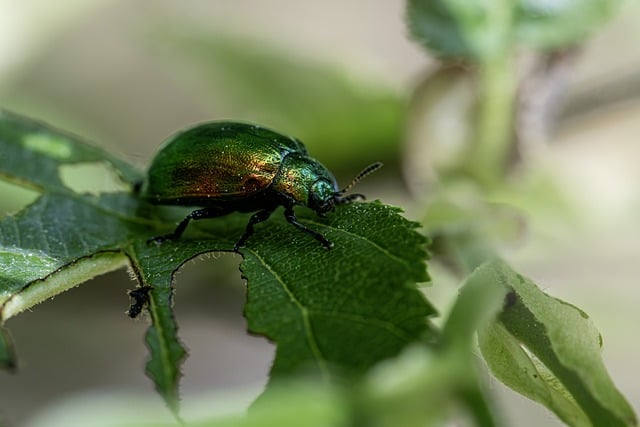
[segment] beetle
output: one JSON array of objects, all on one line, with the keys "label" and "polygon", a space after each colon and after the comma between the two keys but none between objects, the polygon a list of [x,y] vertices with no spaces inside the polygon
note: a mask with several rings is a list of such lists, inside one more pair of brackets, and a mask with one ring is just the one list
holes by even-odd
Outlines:
[{"label": "beetle", "polygon": [[254,225],[266,221],[277,207],[283,206],[286,221],[315,238],[328,250],[334,246],[324,235],[298,222],[293,207],[299,205],[313,209],[319,216],[324,216],[338,205],[365,198],[360,194],[344,195],[355,183],[381,167],[382,163],[376,162],[365,168],[345,189],[339,190],[335,179],[328,169],[309,155],[304,145],[299,140],[256,125],[236,122],[207,122],[180,132],[165,141],[152,161],[144,181],[138,189],[140,196],[152,204],[198,207],[186,216],[171,233],[151,238],[148,242],[160,243],[180,238],[191,221],[223,216],[235,212],[255,212],[250,218],[244,232],[233,248],[238,251],[254,233]]}]

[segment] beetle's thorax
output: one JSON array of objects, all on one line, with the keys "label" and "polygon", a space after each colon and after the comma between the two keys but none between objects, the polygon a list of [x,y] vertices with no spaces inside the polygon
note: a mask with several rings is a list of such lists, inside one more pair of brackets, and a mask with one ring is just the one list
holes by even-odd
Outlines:
[{"label": "beetle's thorax", "polygon": [[332,174],[318,161],[300,153],[290,153],[283,160],[279,170],[271,186],[273,190],[292,200],[297,204],[308,206],[316,210],[315,202],[319,199],[324,200],[333,197],[333,194],[338,191],[337,184]]}]

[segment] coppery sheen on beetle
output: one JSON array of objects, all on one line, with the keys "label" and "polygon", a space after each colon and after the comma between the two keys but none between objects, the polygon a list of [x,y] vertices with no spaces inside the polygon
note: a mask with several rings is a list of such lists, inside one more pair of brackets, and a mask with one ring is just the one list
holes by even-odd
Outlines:
[{"label": "coppery sheen on beetle", "polygon": [[337,205],[365,198],[361,194],[343,195],[353,184],[365,176],[381,167],[382,163],[374,163],[361,172],[346,189],[339,190],[335,178],[320,162],[309,156],[303,144],[298,140],[255,125],[232,122],[211,122],[199,125],[181,132],[169,138],[162,146],[150,165],[147,176],[140,189],[140,196],[153,204],[190,206],[199,207],[184,218],[172,233],[150,239],[157,243],[180,238],[191,220],[219,217],[234,212],[257,212],[251,217],[244,233],[235,245],[234,250],[238,250],[254,232],[254,225],[267,219],[278,206],[284,206],[286,221],[317,239],[328,250],[334,245],[321,234],[298,222],[293,207],[297,205],[306,206],[323,216]]}]

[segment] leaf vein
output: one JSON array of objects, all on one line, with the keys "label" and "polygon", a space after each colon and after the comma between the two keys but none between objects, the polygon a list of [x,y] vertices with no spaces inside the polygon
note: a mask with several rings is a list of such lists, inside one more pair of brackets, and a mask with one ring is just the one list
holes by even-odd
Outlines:
[{"label": "leaf vein", "polygon": [[392,259],[399,263],[409,267],[413,266],[406,260],[391,253],[386,249],[381,246],[375,242],[362,235],[353,233],[344,229],[333,227],[333,226],[317,222],[310,219],[304,219],[300,222],[306,222],[317,226],[335,231],[341,232],[349,236],[357,238],[368,243],[382,253]]},{"label": "leaf vein", "polygon": [[251,250],[252,253],[258,260],[272,275],[281,286],[284,291],[299,310],[302,316],[305,332],[306,332],[307,342],[312,353],[316,359],[323,374],[328,377],[329,375],[329,371],[315,337],[310,321],[309,314],[310,314],[309,309],[302,304],[280,276],[277,272],[273,270],[267,262],[255,251]]},{"label": "leaf vein", "polygon": [[378,328],[386,330],[393,335],[407,342],[411,342],[413,339],[400,328],[396,327],[392,322],[381,319],[373,318],[365,318],[364,316],[356,314],[343,312],[338,312],[319,310],[312,310],[310,313],[318,315],[344,319],[349,321],[378,327]]}]

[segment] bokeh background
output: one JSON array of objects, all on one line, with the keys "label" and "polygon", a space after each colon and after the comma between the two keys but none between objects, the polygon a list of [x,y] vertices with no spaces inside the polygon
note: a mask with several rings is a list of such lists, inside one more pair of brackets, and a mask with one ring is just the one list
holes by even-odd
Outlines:
[{"label": "bokeh background", "polygon": [[[373,2],[362,0],[310,2],[283,0],[230,2],[198,0],[139,2],[119,0],[68,0],[64,2],[0,0],[0,107],[35,117],[80,135],[144,168],[159,143],[176,130],[200,121],[229,118],[262,123],[303,140],[314,155],[335,172],[339,182],[347,182],[362,166],[381,159],[387,166],[362,184],[367,195],[405,208],[409,217],[422,221],[430,174],[406,167],[417,158],[427,171],[440,148],[417,149],[408,114],[418,86],[438,63],[407,37],[403,0]],[[636,329],[640,322],[640,60],[640,4],[629,0],[613,20],[580,47],[566,74],[567,98],[549,144],[545,145],[525,177],[543,185],[523,186],[520,215],[524,225],[503,240],[502,250],[514,267],[536,281],[546,292],[579,306],[591,316],[604,337],[603,357],[616,384],[638,412],[640,406],[640,343]],[[168,415],[142,368],[148,354],[142,342],[147,320],[132,320],[124,315],[129,303],[125,292],[136,285],[124,270],[95,279],[9,321],[21,364],[16,375],[0,373],[0,426],[82,425],[88,412],[94,421],[122,415],[126,419],[150,420]],[[215,255],[188,263],[177,277],[175,305],[181,336],[191,353],[185,364],[182,390],[185,414],[193,416],[240,407],[254,399],[266,381],[274,347],[264,339],[247,335],[243,316],[244,286],[237,270],[239,259],[232,255]],[[489,380],[506,418],[519,426],[560,425],[551,414]],[[439,278],[436,265],[434,285],[424,291],[444,312],[457,291],[454,283]],[[0,209],[11,213],[32,199],[33,195],[5,185],[0,188]],[[415,179],[427,181],[426,188],[406,185]]]}]

